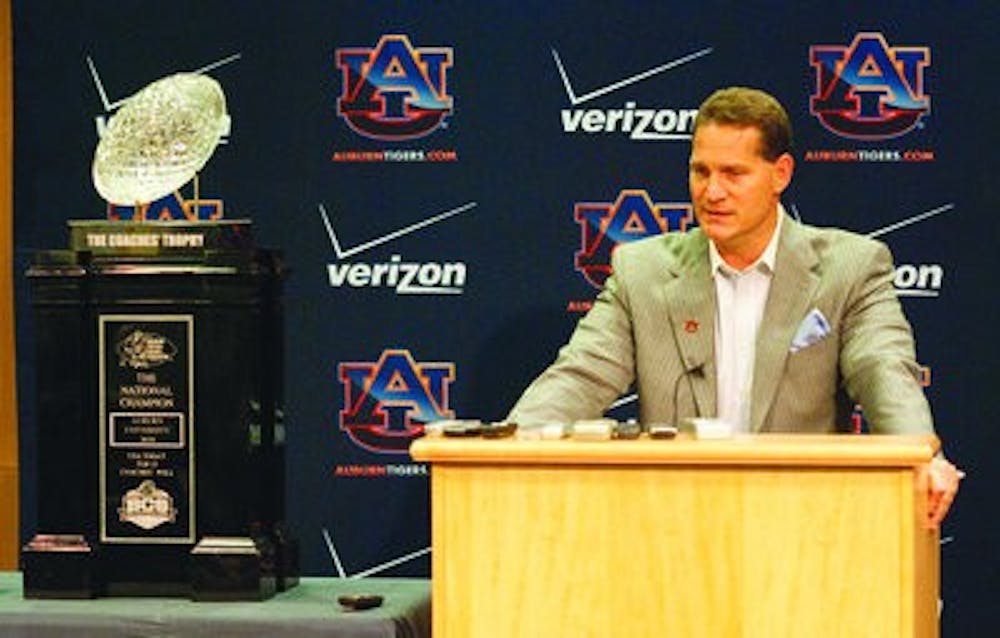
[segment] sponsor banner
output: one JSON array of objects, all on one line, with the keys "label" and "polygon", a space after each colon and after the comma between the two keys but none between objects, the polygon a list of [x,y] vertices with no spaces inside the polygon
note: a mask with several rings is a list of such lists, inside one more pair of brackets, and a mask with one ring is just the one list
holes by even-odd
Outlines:
[{"label": "sponsor banner", "polygon": [[199,197],[189,200],[184,198],[180,191],[176,191],[150,203],[128,206],[108,203],[106,216],[108,220],[114,220],[142,222],[147,221],[210,221],[222,219],[224,215],[224,205],[221,199],[207,199]]},{"label": "sponsor banner", "polygon": [[455,59],[453,48],[440,46],[414,46],[406,34],[386,34],[372,47],[351,46],[335,49],[335,60],[341,79],[341,91],[336,103],[336,114],[355,137],[377,142],[382,148],[337,148],[332,152],[331,161],[341,163],[437,162],[456,162],[459,154],[455,149],[427,147],[384,148],[387,143],[411,143],[447,128],[454,111],[454,97],[450,92],[448,76]]},{"label": "sponsor banner", "polygon": [[387,288],[399,295],[418,294],[459,294],[463,293],[466,277],[466,264],[462,262],[405,262],[399,254],[393,254],[388,261],[371,263],[365,262],[348,262],[328,265],[328,277],[330,286],[334,288]]},{"label": "sponsor banner", "polygon": [[[858,32],[848,44],[813,44],[809,50],[809,62],[815,73],[814,89],[809,101],[810,112],[820,124],[837,138],[873,142],[889,142],[924,128],[931,111],[931,98],[925,87],[925,72],[931,63],[930,47],[890,45],[888,38],[882,32]],[[924,163],[936,161],[935,150],[930,148],[880,146],[870,148],[830,148],[805,150],[804,160],[808,162],[900,163]]]},{"label": "sponsor banner", "polygon": [[343,403],[339,415],[339,428],[355,446],[367,451],[384,454],[407,454],[411,441],[423,434],[425,424],[456,417],[449,403],[449,390],[456,377],[455,364],[448,362],[418,362],[407,349],[387,349],[374,361],[343,362],[338,365],[338,377],[343,389]]},{"label": "sponsor banner", "polygon": [[[712,52],[712,48],[705,48],[648,69],[611,82],[578,95],[569,71],[557,51],[553,48],[552,55],[570,106],[560,110],[560,124],[564,134],[595,136],[620,136],[632,141],[686,141],[690,139],[697,110],[696,106],[652,105],[629,98],[610,107],[590,104],[595,100],[694,62]],[[614,98],[598,100],[604,103]]]},{"label": "sponsor banner", "polygon": [[399,295],[459,295],[464,292],[468,269],[465,261],[431,261],[417,262],[404,259],[400,254],[394,253],[386,260],[358,260],[353,257],[379,245],[395,240],[476,208],[476,202],[471,202],[432,216],[353,247],[343,248],[334,227],[333,222],[324,205],[319,204],[319,211],[337,261],[327,264],[327,279],[330,287],[336,289],[388,289]]},{"label": "sponsor banner", "polygon": [[814,149],[805,152],[804,159],[808,162],[853,162],[862,163],[866,162],[875,163],[918,163],[935,161],[935,154],[933,150],[857,149]]},{"label": "sponsor banner", "polygon": [[938,297],[942,288],[945,272],[944,267],[940,264],[897,264],[895,268],[894,285],[899,296],[912,297]]},{"label": "sponsor banner", "polygon": [[[611,254],[618,245],[651,236],[673,231],[686,232],[694,218],[691,203],[654,203],[647,191],[642,189],[623,189],[613,201],[597,201],[579,202],[574,205],[574,220],[580,227],[580,248],[574,253],[574,268],[592,288],[600,290],[611,273]],[[572,300],[567,305],[568,312],[587,312],[593,303],[588,300]]]},{"label": "sponsor banner", "polygon": [[[938,297],[942,289],[945,275],[945,266],[938,263],[897,263],[895,267],[893,282],[898,295],[902,297]],[[886,226],[867,233],[867,237],[879,239],[896,231],[919,224],[955,210],[955,204],[947,203],[922,212],[910,215]]]},{"label": "sponsor banner", "polygon": [[338,478],[424,478],[429,477],[429,469],[426,463],[411,463],[409,464],[339,464],[334,467],[333,475]]}]

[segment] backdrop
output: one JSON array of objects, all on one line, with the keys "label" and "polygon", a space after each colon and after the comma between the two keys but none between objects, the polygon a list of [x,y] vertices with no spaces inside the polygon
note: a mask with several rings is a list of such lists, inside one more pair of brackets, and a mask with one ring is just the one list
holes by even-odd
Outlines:
[{"label": "backdrop", "polygon": [[[201,175],[201,197],[216,202],[190,214],[252,219],[261,243],[284,250],[292,271],[286,290],[286,405],[290,521],[303,545],[303,569],[310,574],[334,573],[329,548],[336,547],[347,573],[429,574],[428,468],[411,462],[404,450],[424,422],[452,416],[501,419],[524,386],[550,361],[606,278],[609,252],[616,243],[691,225],[686,169],[693,110],[712,89],[731,84],[762,86],[786,104],[796,130],[796,177],[783,202],[792,214],[811,224],[838,226],[881,238],[898,261],[896,284],[916,333],[929,396],[947,453],[969,474],[942,535],[945,635],[968,636],[998,616],[991,592],[1000,575],[994,545],[998,520],[990,499],[997,478],[996,319],[996,194],[990,162],[997,146],[997,88],[982,76],[999,61],[992,26],[1000,17],[987,3],[878,3],[880,7],[850,10],[819,2],[546,2],[142,1],[108,3],[48,0],[15,1],[15,273],[23,273],[34,251],[66,245],[66,219],[183,217],[191,186],[144,210],[109,209],[91,185],[90,167],[99,129],[123,99],[156,79],[181,71],[203,70],[223,85],[234,125]],[[19,274],[17,295],[24,538],[34,532],[33,335],[26,281]],[[628,417],[635,404],[627,401],[614,414]]]}]

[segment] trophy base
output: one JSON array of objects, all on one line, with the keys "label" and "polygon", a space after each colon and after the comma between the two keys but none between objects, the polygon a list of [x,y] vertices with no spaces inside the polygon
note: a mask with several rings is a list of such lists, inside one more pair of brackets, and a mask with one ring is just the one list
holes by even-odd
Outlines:
[{"label": "trophy base", "polygon": [[273,551],[249,537],[204,537],[191,551],[191,599],[197,601],[256,601],[268,599],[275,594],[277,587],[273,566]]},{"label": "trophy base", "polygon": [[282,287],[286,272],[279,252],[256,247],[248,220],[202,222],[70,221],[71,249],[37,252],[28,271],[37,336],[36,451],[36,530],[80,534],[75,551],[54,552],[42,539],[24,549],[28,596],[69,597],[120,596],[192,597],[197,600],[262,600],[297,583],[298,547],[285,524],[285,430],[282,405],[283,329]]},{"label": "trophy base", "polygon": [[99,596],[99,585],[95,574],[96,562],[93,550],[82,535],[70,534],[38,534],[22,548],[23,594],[25,598],[42,599],[90,599]]}]

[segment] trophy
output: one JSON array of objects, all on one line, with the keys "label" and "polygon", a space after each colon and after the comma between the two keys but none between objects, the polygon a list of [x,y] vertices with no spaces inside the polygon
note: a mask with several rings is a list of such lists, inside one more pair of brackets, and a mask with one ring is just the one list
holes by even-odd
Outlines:
[{"label": "trophy", "polygon": [[[281,289],[285,271],[278,252],[256,247],[249,220],[124,222],[69,220],[70,249],[38,252],[29,270],[37,328],[38,534],[22,549],[26,597],[89,597],[107,595],[189,595],[196,600],[260,600],[297,583],[297,548],[284,523]],[[204,74],[180,73],[155,81],[128,99],[109,121],[95,151],[92,170],[93,186],[108,203],[139,208],[194,182],[196,206],[199,199],[198,175],[231,127],[221,86]]]},{"label": "trophy", "polygon": [[231,121],[227,113],[225,97],[220,84],[208,76],[190,73],[179,73],[154,82],[129,99],[110,120],[97,146],[92,167],[92,177],[95,188],[107,202],[124,205],[142,204],[154,201],[193,180],[198,201],[198,174],[210,158],[222,137],[229,134]]}]

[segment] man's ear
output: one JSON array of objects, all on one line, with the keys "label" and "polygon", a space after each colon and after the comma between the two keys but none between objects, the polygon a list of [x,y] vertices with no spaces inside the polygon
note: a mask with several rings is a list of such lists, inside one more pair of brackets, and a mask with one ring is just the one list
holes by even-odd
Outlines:
[{"label": "man's ear", "polygon": [[791,181],[794,170],[794,158],[788,153],[784,153],[776,159],[773,164],[772,177],[772,182],[775,194],[780,194],[787,188]]},{"label": "man's ear", "polygon": [[788,185],[792,183],[792,175],[795,171],[795,161],[789,153],[781,153],[771,166],[771,183],[774,189],[774,194],[779,195],[784,192]]}]

